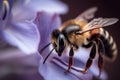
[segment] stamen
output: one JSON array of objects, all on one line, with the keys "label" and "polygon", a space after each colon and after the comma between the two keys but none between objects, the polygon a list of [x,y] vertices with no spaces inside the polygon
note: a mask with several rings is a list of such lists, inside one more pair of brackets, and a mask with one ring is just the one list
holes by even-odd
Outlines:
[{"label": "stamen", "polygon": [[[84,70],[83,68],[79,68],[74,66],[72,66],[70,70],[70,74],[71,73],[75,76],[81,80],[83,80],[79,77],[83,75],[82,73],[79,73]],[[59,59],[55,57],[53,57],[51,62],[57,65],[66,70],[68,68],[68,64]]]},{"label": "stamen", "polygon": [[3,0],[3,15],[2,20],[5,20],[8,14],[9,10],[9,4],[7,0]]},{"label": "stamen", "polygon": [[[61,64],[66,66],[66,70],[68,65],[68,64],[55,57],[53,57],[52,62],[56,62],[56,64]],[[73,66],[70,68],[78,72],[79,72],[83,70],[82,68],[78,68],[78,67]]]}]

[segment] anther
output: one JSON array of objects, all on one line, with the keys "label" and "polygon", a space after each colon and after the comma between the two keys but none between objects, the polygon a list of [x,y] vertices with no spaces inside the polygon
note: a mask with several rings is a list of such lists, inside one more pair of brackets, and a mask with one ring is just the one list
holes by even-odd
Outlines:
[{"label": "anther", "polygon": [[3,0],[3,15],[2,20],[5,20],[8,14],[9,10],[9,4],[7,0]]}]

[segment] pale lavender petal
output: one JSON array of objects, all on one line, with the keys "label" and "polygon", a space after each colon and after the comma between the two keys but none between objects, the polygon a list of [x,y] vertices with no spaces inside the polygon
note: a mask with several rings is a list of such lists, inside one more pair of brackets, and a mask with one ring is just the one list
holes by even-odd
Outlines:
[{"label": "pale lavender petal", "polygon": [[14,6],[15,0],[7,0],[12,8],[13,4]]},{"label": "pale lavender petal", "polygon": [[[46,63],[42,65],[43,64],[40,65],[39,70],[40,74],[44,77],[45,80],[55,80],[53,79],[58,80],[91,80],[93,75],[91,74],[84,74],[79,71],[83,68],[72,67],[70,70],[70,72],[65,75],[64,73],[65,69],[66,71],[68,67],[67,62],[66,64],[63,60],[62,62],[61,59],[56,58],[58,57],[52,57],[52,59],[48,62],[46,62]],[[50,77],[53,76],[54,75],[54,77]]]},{"label": "pale lavender petal", "polygon": [[[87,61],[89,57],[90,49],[91,48],[87,49],[81,47],[77,50],[79,51],[75,51],[74,58],[74,63],[72,67],[73,68],[78,70],[76,71],[80,71],[79,72],[84,69]],[[98,56],[96,56],[96,57],[93,61],[93,63],[89,70],[88,70],[87,74],[90,75],[97,77],[99,75],[99,71],[96,61]],[[68,61],[69,57],[68,59],[69,55],[69,50],[71,49],[67,48],[66,53],[66,54],[61,57],[60,56],[60,60],[61,60],[65,61],[63,62],[66,63],[66,70],[67,68]],[[100,77],[101,80],[106,80],[107,79],[107,75],[105,71],[102,71],[102,73]],[[59,63],[55,61],[55,59],[50,57],[51,60],[54,61],[55,64]],[[72,71],[74,75],[78,75],[77,76],[79,75],[73,71]],[[86,76],[81,75],[83,76],[79,76],[82,77],[84,78]],[[61,66],[63,66],[59,64],[59,68]],[[56,59],[58,58],[59,59],[58,55]],[[65,68],[64,66],[64,68],[62,67],[64,70]],[[86,78],[88,78],[87,76]]]},{"label": "pale lavender petal", "polygon": [[15,24],[7,25],[10,27],[5,29],[2,31],[2,34],[5,40],[11,44],[19,48],[24,52],[28,54],[37,52],[38,51],[38,47],[40,40],[40,36],[35,24],[29,21],[25,21],[27,22],[20,22]]},{"label": "pale lavender petal", "polygon": [[2,11],[2,0],[0,0],[0,17],[1,19]]},{"label": "pale lavender petal", "polygon": [[[25,2],[28,0],[21,0],[17,1],[17,2],[12,9],[12,16],[13,14],[12,20],[13,22],[17,22],[27,20],[32,20],[34,17],[36,13],[37,12],[35,12],[26,5],[25,6]],[[40,6],[40,5],[39,4],[39,6]],[[21,16],[21,14],[22,14],[22,15]]]},{"label": "pale lavender petal", "polygon": [[[35,1],[31,0],[29,0],[23,1],[25,0],[22,0],[18,1],[18,5],[17,3],[13,8],[12,13],[13,11],[13,21],[16,21],[27,20],[25,19],[29,20],[33,19],[36,14],[36,12],[40,11],[44,11],[50,13],[55,13],[62,14],[67,12],[68,11],[68,7],[63,3],[57,0],[58,1],[54,0],[44,0],[46,1],[40,0],[33,0]],[[18,16],[21,15],[22,14],[22,16]]]},{"label": "pale lavender petal", "polygon": [[[28,6],[32,9],[36,11],[44,11],[50,13],[54,13],[63,14],[67,12],[68,10],[68,9],[67,5],[66,5],[60,1],[58,0],[43,0],[45,1],[41,0],[36,0],[33,2],[32,0],[30,1],[27,3],[26,2],[27,6]],[[36,6],[39,5],[41,6]]]},{"label": "pale lavender petal", "polygon": [[[65,69],[66,71],[68,67],[68,59],[69,59],[67,55],[62,55],[61,57],[57,56],[55,56],[54,52],[53,55],[52,53],[48,59],[45,64],[42,64],[41,62],[39,69],[40,74],[46,79],[44,80],[53,80],[55,78],[57,80],[91,80],[93,76],[93,73],[91,71],[87,71],[89,72],[85,74],[81,73],[81,70],[83,70],[83,66],[86,64],[84,62],[79,60],[79,59],[74,58],[74,64],[70,70],[70,71],[66,76],[64,73]],[[54,78],[49,76],[53,76],[52,75],[56,76]],[[46,53],[45,57],[47,55]],[[81,57],[83,57],[82,55]]]},{"label": "pale lavender petal", "polygon": [[35,17],[34,23],[37,25],[40,32],[41,40],[39,48],[40,47],[39,49],[43,48],[43,46],[44,46],[50,42],[50,37],[51,33],[53,30],[58,28],[58,26],[59,28],[61,24],[61,20],[60,17],[56,14],[52,14],[44,12],[38,12],[36,18]]},{"label": "pale lavender petal", "polygon": [[[38,68],[39,62],[41,59],[40,55],[39,57],[38,54],[33,54],[27,55],[23,54],[20,50],[16,49],[7,49],[9,50],[4,51],[6,50],[2,51],[0,51],[1,55],[0,53],[0,64],[1,62],[0,66],[1,64],[0,68],[0,72],[1,70],[0,75],[0,79],[3,77],[9,75],[7,74],[12,74],[21,75],[21,77],[23,77],[22,75],[34,75],[34,77],[36,73],[38,76]],[[25,77],[28,78],[28,76]],[[33,78],[32,76],[31,78]]]}]

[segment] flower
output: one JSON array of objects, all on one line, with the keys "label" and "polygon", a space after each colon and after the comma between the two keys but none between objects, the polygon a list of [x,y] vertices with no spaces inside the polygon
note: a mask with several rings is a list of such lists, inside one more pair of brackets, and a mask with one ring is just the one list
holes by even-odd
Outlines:
[{"label": "flower", "polygon": [[[81,48],[79,50],[75,52],[74,61],[75,62],[69,73],[66,76],[64,73],[65,69],[66,71],[68,66],[67,67],[68,54],[67,55],[63,55],[63,56],[59,58],[58,56],[54,54],[55,52],[52,53],[48,59],[44,65],[43,62],[40,62],[39,72],[43,77],[46,80],[91,80],[93,76],[98,76],[99,71],[97,65],[94,63],[86,74],[81,73],[80,70],[82,70],[85,65],[89,55],[88,54],[90,50],[85,49]],[[41,36],[41,41],[39,47],[39,49],[42,49],[44,45],[48,44],[50,41],[50,36],[53,29],[59,28],[61,24],[61,20],[59,16],[60,15],[54,14],[52,14],[44,12],[38,12],[36,17],[34,21],[34,23],[38,26]],[[48,54],[50,51],[50,47],[48,48],[46,48],[44,52],[41,54],[44,59]],[[101,79],[105,79],[107,78],[105,72],[103,72],[101,76]],[[65,52],[68,53],[69,50],[69,49]],[[55,77],[52,77],[53,76]]]},{"label": "flower", "polygon": [[16,19],[19,18],[14,16],[14,12],[12,12],[12,7],[15,7],[11,4],[13,4],[13,2],[5,0],[3,0],[3,4],[2,8],[3,6],[2,11],[3,15],[5,15],[5,16],[4,20],[1,16],[0,21],[1,26],[0,28],[0,32],[1,38],[2,38],[12,45],[13,45],[19,48],[26,53],[32,53],[37,52],[38,46],[40,39],[39,33],[37,29],[35,24],[33,24],[33,22],[26,20],[28,19],[22,20],[18,20],[20,21],[16,22],[15,17]]},{"label": "flower", "polygon": [[[21,74],[25,73],[28,68],[28,70],[26,74],[31,73],[37,74],[36,72],[39,64],[39,72],[42,77],[46,80],[62,80],[88,80],[92,79],[93,75],[95,75],[97,71],[96,68],[97,70],[96,64],[93,64],[93,67],[89,70],[87,74],[83,74],[79,72],[82,68],[79,67],[83,67],[85,64],[87,58],[86,57],[89,57],[85,54],[85,56],[81,55],[79,55],[80,51],[76,52],[77,53],[74,58],[75,58],[75,63],[73,67],[71,68],[70,73],[69,72],[66,76],[63,71],[67,69],[67,64],[68,55],[59,58],[54,54],[51,55],[46,63],[46,64],[43,65],[41,59],[42,58],[39,58],[38,54],[29,54],[32,53],[37,53],[38,47],[39,45],[39,49],[41,49],[43,45],[44,45],[50,41],[50,34],[53,29],[58,28],[61,24],[61,20],[58,14],[55,14],[51,12],[49,12],[49,10],[44,12],[44,11],[39,10],[39,9],[38,5],[35,5],[36,3],[32,1],[18,1],[18,5],[17,3],[13,6],[12,4],[15,2],[10,2],[11,0],[8,1],[8,3],[7,0],[3,0],[2,1],[3,4],[7,5],[7,7],[3,6],[2,7],[4,8],[1,8],[2,12],[1,11],[0,15],[5,15],[0,18],[1,29],[0,27],[0,30],[1,38],[5,39],[6,41],[12,45],[16,46],[29,55],[26,56],[22,54],[16,55],[17,52],[15,52],[15,54],[10,54],[12,55],[11,59],[9,55],[5,56],[3,54],[4,58],[0,60],[3,62],[4,62],[3,67],[4,70],[8,71],[7,74],[10,73]],[[50,48],[48,48],[44,53],[39,56],[42,56],[44,58],[50,50]],[[34,16],[36,12],[38,12],[36,17],[34,21],[33,20]],[[85,52],[88,50],[84,50],[83,48],[82,53],[87,53]],[[7,67],[10,63],[10,67],[6,68],[5,68],[7,64]],[[56,6],[52,9],[57,10]],[[81,57],[83,57],[86,59],[84,60],[83,58],[81,61]],[[23,16],[18,16],[21,14],[23,14]],[[13,53],[12,51],[9,51],[9,53]],[[60,13],[59,11],[55,13]],[[6,1],[4,4],[3,2],[5,1]],[[39,2],[38,0],[35,1]],[[17,11],[19,10],[20,12]],[[5,58],[8,57],[7,59]],[[53,76],[55,77],[50,77]],[[16,67],[17,65],[17,69]],[[19,67],[20,65],[20,69]]]},{"label": "flower", "polygon": [[12,80],[20,80],[18,79],[26,80],[30,80],[37,79],[41,80],[42,78],[39,74],[38,72],[39,62],[41,59],[37,54],[32,54],[28,55],[22,54],[24,53],[16,49],[5,49],[7,50],[0,51],[0,71],[1,69],[0,76],[0,80],[9,80],[7,79]]},{"label": "flower", "polygon": [[[38,50],[38,46],[40,41],[40,37],[39,32],[37,29],[36,25],[32,22],[32,20],[34,17],[37,11],[45,10],[46,11],[52,13],[56,12],[57,13],[64,13],[68,10],[67,9],[66,5],[65,5],[59,1],[47,0],[48,1],[36,0],[20,0],[15,2],[15,0],[1,0],[0,5],[0,12],[1,10],[0,14],[1,18],[0,16],[0,26],[1,24],[0,31],[0,36],[1,36],[0,38],[3,38],[7,42],[12,45],[17,47],[23,51],[24,53],[28,54],[32,53],[36,53]],[[48,3],[51,3],[51,5],[48,5]],[[51,10],[47,8],[51,7]],[[64,6],[64,10],[63,8]]]},{"label": "flower", "polygon": [[[39,63],[41,60],[41,56],[37,54],[36,55],[38,49],[39,43],[41,39],[40,36],[43,33],[40,33],[38,29],[36,24],[33,23],[33,18],[34,20],[35,14],[39,11],[45,11],[49,13],[52,13],[63,14],[67,12],[67,6],[61,2],[52,0],[50,1],[48,0],[44,2],[45,1],[37,0],[20,0],[15,2],[15,0],[5,0],[0,0],[0,25],[1,23],[0,30],[0,39],[3,39],[10,44],[19,48],[21,50],[15,49],[9,49],[1,50],[0,48],[0,68],[1,72],[0,75],[0,79],[4,80],[9,79],[9,74],[11,78],[11,74],[13,78],[12,80],[17,80],[18,78],[24,80],[30,79],[29,80],[37,79],[41,80],[42,78],[38,72]],[[7,2],[7,6],[8,8],[6,13],[4,10],[5,6],[2,5],[4,4],[3,2],[5,1],[5,5]],[[46,9],[45,7],[49,8],[50,6],[47,4],[49,3],[51,3],[51,9],[53,10]],[[45,3],[43,4],[45,5],[38,5],[40,4],[34,5],[37,3],[41,3],[39,4]],[[3,19],[2,19],[3,15],[5,15],[4,21]],[[31,53],[35,53],[36,54],[31,54]],[[23,52],[19,51],[22,50]],[[22,53],[27,53],[25,54]],[[3,14],[4,12],[5,14]]]}]

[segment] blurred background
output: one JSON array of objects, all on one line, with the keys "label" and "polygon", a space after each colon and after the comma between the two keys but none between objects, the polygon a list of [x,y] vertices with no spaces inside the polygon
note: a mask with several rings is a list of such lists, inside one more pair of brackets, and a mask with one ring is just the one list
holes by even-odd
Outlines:
[{"label": "blurred background", "polygon": [[[95,7],[94,6],[98,7],[98,11],[96,13],[95,17],[114,17],[120,19],[120,4],[119,0],[73,0],[75,1],[71,0],[63,0],[63,2],[65,2],[69,7],[69,12],[65,15],[62,16],[62,20],[65,21],[69,19],[72,19],[76,17],[82,12],[91,7]],[[112,63],[110,62],[106,62],[105,65],[105,69],[108,73],[108,77],[109,79],[107,80],[120,80],[120,68],[119,70],[120,66],[120,20],[118,23],[113,25],[114,26],[104,28],[107,30],[108,30],[109,34],[113,36],[114,40],[115,41],[116,41],[118,48],[118,56],[116,60],[114,60],[116,61]]]}]

